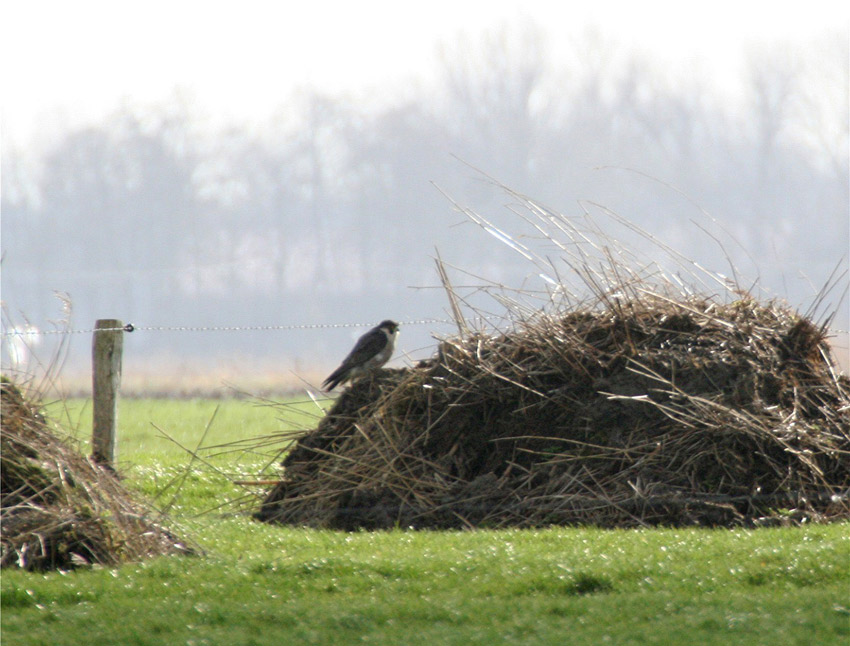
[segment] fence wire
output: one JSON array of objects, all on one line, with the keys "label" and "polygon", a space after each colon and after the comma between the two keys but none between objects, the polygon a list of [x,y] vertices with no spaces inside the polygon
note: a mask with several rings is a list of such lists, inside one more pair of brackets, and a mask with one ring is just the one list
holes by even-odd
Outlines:
[{"label": "fence wire", "polygon": [[[78,329],[66,329],[38,330],[31,328],[5,330],[1,333],[3,337],[79,334],[88,334],[119,331],[130,332],[140,331],[145,332],[236,332],[259,331],[284,331],[373,327],[375,323],[350,322],[348,323],[326,323],[304,324],[272,325],[197,326],[139,325],[129,323],[119,327],[113,327]],[[398,322],[400,326],[406,326],[436,324],[454,324],[453,319],[443,318],[425,318]]]}]

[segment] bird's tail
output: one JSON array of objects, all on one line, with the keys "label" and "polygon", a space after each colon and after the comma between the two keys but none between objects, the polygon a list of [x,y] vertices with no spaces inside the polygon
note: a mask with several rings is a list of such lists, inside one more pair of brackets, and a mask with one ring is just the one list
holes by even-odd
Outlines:
[{"label": "bird's tail", "polygon": [[346,371],[343,366],[339,366],[329,377],[325,379],[322,385],[323,390],[328,391],[332,390],[345,379],[345,375]]}]

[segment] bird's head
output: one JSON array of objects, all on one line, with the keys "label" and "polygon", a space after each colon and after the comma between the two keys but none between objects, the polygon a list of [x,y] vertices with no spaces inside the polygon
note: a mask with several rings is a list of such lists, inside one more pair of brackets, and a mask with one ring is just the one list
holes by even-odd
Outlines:
[{"label": "bird's head", "polygon": [[398,331],[399,325],[395,322],[391,320],[385,320],[380,323],[378,327],[386,331],[391,335],[394,335]]}]

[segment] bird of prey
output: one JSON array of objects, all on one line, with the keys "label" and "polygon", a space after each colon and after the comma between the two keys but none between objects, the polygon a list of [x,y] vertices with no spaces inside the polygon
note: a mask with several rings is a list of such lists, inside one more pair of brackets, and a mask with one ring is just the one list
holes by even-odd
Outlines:
[{"label": "bird of prey", "polygon": [[391,320],[384,320],[376,327],[370,330],[358,339],[354,347],[341,364],[322,384],[324,390],[329,391],[338,385],[347,381],[355,379],[376,370],[385,364],[391,357],[393,353],[395,340],[398,333],[398,324]]}]

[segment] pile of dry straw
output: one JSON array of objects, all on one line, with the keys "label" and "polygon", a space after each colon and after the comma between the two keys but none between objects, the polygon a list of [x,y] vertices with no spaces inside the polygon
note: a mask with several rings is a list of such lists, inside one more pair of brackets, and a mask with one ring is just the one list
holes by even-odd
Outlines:
[{"label": "pile of dry straw", "polygon": [[[850,382],[838,373],[825,338],[828,329],[778,302],[761,302],[729,287],[719,296],[697,296],[678,281],[660,280],[657,266],[648,274],[611,252],[615,244],[591,243],[607,262],[597,264],[565,218],[556,221],[569,238],[557,247],[594,296],[579,303],[533,313],[515,299],[510,306],[517,315],[507,331],[484,334],[465,330],[459,297],[445,281],[461,334],[441,341],[436,356],[409,369],[388,370],[348,387],[315,430],[301,434],[283,463],[282,481],[269,491],[256,516],[264,521],[341,529],[372,528],[538,527],[553,524],[592,524],[605,527],[657,525],[763,525],[850,517]],[[507,238],[508,245],[537,262],[537,256],[517,238]],[[553,223],[554,215],[525,200],[532,214]],[[473,214],[485,230],[490,223]]]},{"label": "pile of dry straw", "polygon": [[189,549],[167,530],[149,518],[146,509],[128,493],[113,472],[83,457],[76,448],[57,436],[34,404],[27,400],[12,382],[2,378],[2,444],[0,456],[0,529],[0,566],[30,569],[68,569],[76,566],[94,564],[110,565],[170,553],[191,553]]}]

